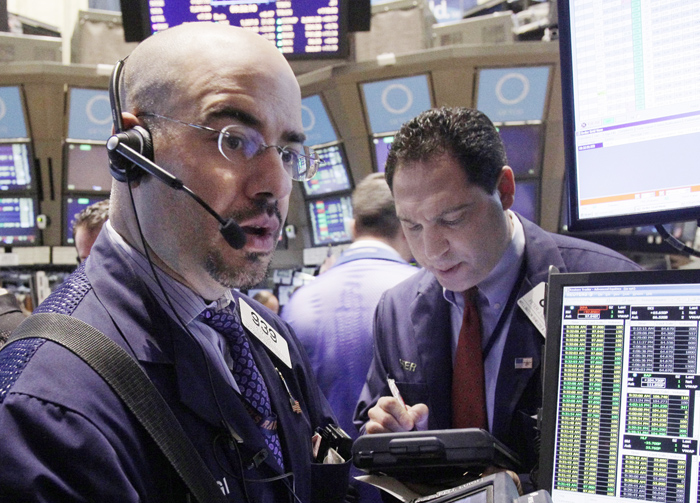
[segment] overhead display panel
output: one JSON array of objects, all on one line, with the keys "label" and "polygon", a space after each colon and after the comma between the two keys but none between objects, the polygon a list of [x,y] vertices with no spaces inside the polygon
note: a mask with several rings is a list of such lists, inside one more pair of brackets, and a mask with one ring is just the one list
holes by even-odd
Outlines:
[{"label": "overhead display panel", "polygon": [[353,0],[130,0],[121,0],[126,41],[140,41],[153,34],[181,24],[196,22],[211,22],[239,26],[257,33],[271,41],[287,58],[294,59],[340,58],[346,56],[348,51],[347,31],[348,27],[348,2]]},{"label": "overhead display panel", "polygon": [[306,138],[305,144],[313,146],[334,142],[338,140],[336,133],[320,95],[313,95],[302,99],[302,124]]},{"label": "overhead display panel", "polygon": [[307,201],[309,217],[313,234],[313,245],[317,246],[346,243],[352,241],[351,222],[353,213],[351,199],[350,195]]},{"label": "overhead display panel", "polygon": [[352,189],[352,184],[351,177],[343,149],[341,145],[330,145],[316,149],[322,162],[318,172],[311,180],[303,182],[305,196],[318,196]]},{"label": "overhead display panel", "polygon": [[432,101],[428,75],[418,75],[409,77],[370,82],[361,84],[362,93],[364,98],[365,111],[369,120],[369,128],[371,133],[375,134],[388,133],[397,131],[403,123],[413,118],[422,112],[432,107]]},{"label": "overhead display panel", "polygon": [[6,86],[0,88],[0,139],[29,139],[29,134],[20,92],[19,86]]},{"label": "overhead display panel", "polygon": [[476,108],[483,112],[495,123],[522,122],[538,122],[543,120],[548,89],[550,72],[550,66],[539,66],[537,67],[481,68],[478,73],[477,104]]},{"label": "overhead display panel", "polygon": [[71,88],[69,94],[68,139],[75,140],[82,140],[107,141],[112,134],[112,122],[111,109],[107,90]]},{"label": "overhead display panel", "polygon": [[32,189],[32,156],[30,146],[28,142],[16,142],[12,143],[0,143],[0,191],[25,191]]}]

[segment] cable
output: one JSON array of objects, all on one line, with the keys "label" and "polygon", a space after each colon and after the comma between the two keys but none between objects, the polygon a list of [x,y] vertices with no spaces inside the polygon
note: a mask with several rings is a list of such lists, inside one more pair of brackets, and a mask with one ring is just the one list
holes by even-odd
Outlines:
[{"label": "cable", "polygon": [[[694,249],[686,245],[668,232],[662,224],[657,224],[655,227],[657,231],[666,243],[676,250],[684,254],[693,256],[700,257],[700,251]],[[700,224],[700,220],[698,220],[699,226]]]},{"label": "cable", "polygon": [[[222,407],[214,388],[212,371],[210,363],[206,353],[200,342],[189,329],[180,316],[174,307],[170,298],[160,280],[152,260],[147,246],[138,215],[132,190],[131,184],[127,182],[131,203],[141,242],[149,266],[159,288],[168,305],[175,316],[178,322],[189,337],[196,344],[200,351],[204,360],[210,385],[226,434],[230,439],[238,458],[241,475],[239,477],[225,469],[216,456],[216,449],[214,449],[214,456],[221,469],[226,473],[235,478],[241,480],[245,501],[251,503],[251,501],[248,493],[247,482],[274,482],[281,479],[289,492],[299,503],[303,503],[297,495],[286,479],[293,477],[293,473],[289,472],[278,476],[262,479],[250,479],[245,477],[243,459],[236,439],[228,430]],[[221,435],[220,433],[214,440],[215,444]]]}]

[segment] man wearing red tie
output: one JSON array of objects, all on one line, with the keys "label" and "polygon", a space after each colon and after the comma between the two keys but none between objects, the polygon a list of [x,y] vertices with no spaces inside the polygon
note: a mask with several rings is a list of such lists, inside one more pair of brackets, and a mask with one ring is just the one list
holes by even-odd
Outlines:
[{"label": "man wearing red tie", "polygon": [[[386,177],[395,199],[397,212],[413,255],[424,270],[386,292],[377,309],[375,324],[375,355],[356,412],[355,423],[364,433],[472,427],[484,428],[518,454],[526,473],[536,464],[536,413],[541,404],[541,355],[545,337],[518,305],[518,299],[538,299],[528,293],[541,291],[541,283],[546,281],[550,264],[562,272],[627,270],[639,268],[635,263],[609,249],[580,240],[549,233],[510,210],[516,195],[515,181],[499,133],[487,117],[476,110],[461,108],[430,109],[402,126],[395,138],[386,166]],[[407,406],[392,396],[386,378],[394,379]]]}]

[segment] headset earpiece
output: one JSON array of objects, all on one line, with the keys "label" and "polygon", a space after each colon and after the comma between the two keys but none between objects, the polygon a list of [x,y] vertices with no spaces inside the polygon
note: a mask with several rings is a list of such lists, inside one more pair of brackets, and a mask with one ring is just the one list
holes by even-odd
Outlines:
[{"label": "headset earpiece", "polygon": [[[154,160],[152,139],[149,131],[143,127],[137,125],[132,128],[117,134],[121,143],[125,144],[151,161]],[[129,182],[138,180],[144,172],[141,168],[128,160],[115,151],[108,151],[110,165],[110,172],[115,179],[122,182]]]}]

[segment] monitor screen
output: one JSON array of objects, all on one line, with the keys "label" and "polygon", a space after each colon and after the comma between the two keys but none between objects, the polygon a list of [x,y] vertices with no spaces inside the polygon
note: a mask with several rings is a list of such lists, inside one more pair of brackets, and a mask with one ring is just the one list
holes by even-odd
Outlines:
[{"label": "monitor screen", "polygon": [[432,99],[428,74],[411,76],[364,83],[360,84],[370,132],[374,134],[388,133],[397,131],[402,124],[432,107]]},{"label": "monitor screen", "polygon": [[73,229],[73,223],[77,215],[84,209],[91,205],[107,198],[106,196],[92,196],[86,197],[70,196],[64,198],[64,205],[63,238],[63,243],[69,245],[74,244]]},{"label": "monitor screen", "polygon": [[529,124],[525,125],[506,125],[497,127],[504,144],[508,161],[508,165],[513,169],[515,176],[538,176],[541,171],[544,139],[544,124]]},{"label": "monitor screen", "polygon": [[29,139],[29,130],[26,119],[21,89],[19,86],[2,86],[0,89],[0,139]]},{"label": "monitor screen", "polygon": [[516,182],[516,192],[514,202],[511,209],[534,223],[538,223],[539,209],[539,179],[518,179]]},{"label": "monitor screen", "polygon": [[64,149],[64,173],[65,187],[66,191],[97,192],[110,192],[112,179],[109,169],[107,150],[105,144],[77,143],[66,142]]},{"label": "monitor screen", "polygon": [[24,142],[20,143],[0,143],[0,191],[21,190],[31,190],[32,184],[33,158],[29,143]]},{"label": "monitor screen", "polygon": [[352,239],[350,222],[352,218],[352,208],[351,197],[347,195],[307,201],[310,221],[313,234],[313,246],[319,246],[331,244],[349,243]]},{"label": "monitor screen", "polygon": [[377,136],[372,138],[374,159],[374,165],[377,172],[384,172],[386,163],[391,145],[394,139],[394,135],[393,134],[389,136]]},{"label": "monitor screen", "polygon": [[74,140],[88,140],[106,142],[112,134],[112,123],[111,108],[108,91],[102,89],[70,88],[68,92],[68,123],[67,138]]},{"label": "monitor screen", "polygon": [[306,138],[305,143],[312,146],[336,142],[338,138],[326,108],[320,95],[312,95],[302,99],[302,125]]},{"label": "monitor screen", "polygon": [[318,153],[321,160],[321,164],[316,175],[311,180],[303,182],[303,189],[306,197],[314,197],[331,193],[350,190],[352,187],[351,176],[342,146],[338,144],[315,149]]},{"label": "monitor screen", "polygon": [[4,198],[0,198],[0,242],[4,245],[20,246],[27,245],[36,245],[40,244],[40,231],[36,224],[36,218],[38,206],[37,202],[32,197],[8,197]]},{"label": "monitor screen", "polygon": [[568,0],[559,2],[559,27],[566,165],[569,173],[570,230],[590,230],[692,220],[700,217],[700,170],[694,168],[700,155],[700,104],[697,98],[699,72],[688,62],[700,61],[700,44],[695,36],[679,35],[695,33],[691,27],[700,22],[700,13],[695,2],[675,2],[659,4],[650,0],[606,3],[602,16],[592,15],[590,7],[586,2]]},{"label": "monitor screen", "polygon": [[476,108],[486,114],[494,123],[503,124],[511,122],[530,123],[539,123],[543,120],[546,107],[551,69],[548,65],[532,67],[483,68],[478,70],[477,103]]},{"label": "monitor screen", "polygon": [[699,501],[698,475],[700,460],[700,409],[697,405],[700,381],[700,269],[603,273],[552,274],[548,283],[545,362],[539,486],[549,491],[554,501],[573,503],[601,503],[653,501],[695,503]]},{"label": "monitor screen", "polygon": [[121,0],[125,37],[128,42],[139,41],[153,34],[171,27],[190,22],[217,22],[245,28],[258,33],[272,42],[288,59],[344,58],[348,52],[348,42],[347,38],[348,20],[348,0],[286,0],[273,2],[266,0],[247,1],[231,0]]}]

